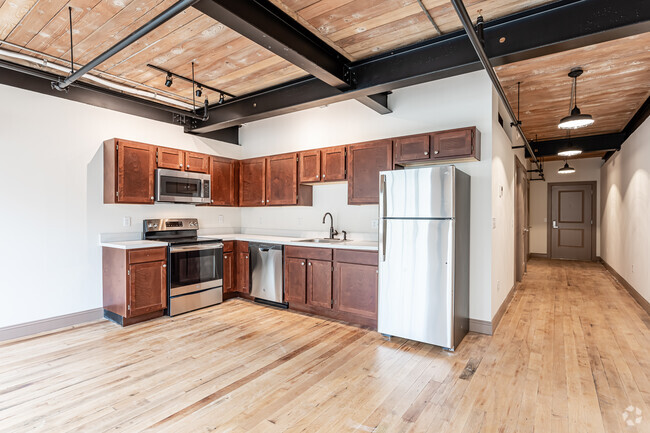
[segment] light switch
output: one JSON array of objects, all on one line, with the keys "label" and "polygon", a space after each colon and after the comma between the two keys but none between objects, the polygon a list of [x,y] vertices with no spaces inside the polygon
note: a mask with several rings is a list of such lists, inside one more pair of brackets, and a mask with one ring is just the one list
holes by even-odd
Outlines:
[{"label": "light switch", "polygon": [[378,228],[378,220],[375,219],[371,221],[371,227],[374,229]]},{"label": "light switch", "polygon": [[218,215],[218,223],[224,223],[224,216],[222,215]]},{"label": "light switch", "polygon": [[129,216],[125,216],[124,218],[123,216],[123,226],[126,227],[130,227],[131,225],[131,218]]}]

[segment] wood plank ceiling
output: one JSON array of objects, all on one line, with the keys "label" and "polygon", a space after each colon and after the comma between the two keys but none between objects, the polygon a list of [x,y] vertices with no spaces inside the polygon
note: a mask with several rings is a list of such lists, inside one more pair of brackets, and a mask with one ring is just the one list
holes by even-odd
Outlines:
[{"label": "wood plank ceiling", "polygon": [[[507,65],[495,68],[513,109],[517,112],[517,82],[521,81],[520,104],[520,116],[523,131],[529,139],[547,140],[621,132],[640,107],[650,95],[650,33],[637,35]],[[567,132],[558,128],[559,120],[568,115],[570,110],[570,94],[573,81],[566,75],[574,67],[582,67],[585,73],[578,78],[577,95],[578,108],[585,114],[591,114],[595,121],[591,126]]]}]

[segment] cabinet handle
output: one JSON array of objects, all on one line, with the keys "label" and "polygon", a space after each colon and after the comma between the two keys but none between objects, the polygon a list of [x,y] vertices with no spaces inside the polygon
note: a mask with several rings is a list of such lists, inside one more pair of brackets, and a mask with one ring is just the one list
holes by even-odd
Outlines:
[{"label": "cabinet handle", "polygon": [[267,198],[266,202],[268,203],[269,201]]},{"label": "cabinet handle", "polygon": [[245,256],[246,259],[248,259],[248,256]]},{"label": "cabinet handle", "polygon": [[323,180],[325,178],[325,174],[323,174],[322,176]]},{"label": "cabinet handle", "polygon": [[179,167],[182,168],[183,166],[183,164],[179,164]]},{"label": "cabinet handle", "polygon": [[162,267],[165,268],[166,268],[166,264],[163,264]]},{"label": "cabinet handle", "polygon": [[427,152],[426,150],[424,153],[425,156],[429,154],[428,150]]},{"label": "cabinet handle", "polygon": [[311,266],[313,264],[310,262],[308,262],[308,266]]},{"label": "cabinet handle", "polygon": [[152,200],[154,200],[154,197],[152,196],[149,198]]},{"label": "cabinet handle", "polygon": [[304,266],[306,264],[303,262],[301,262],[301,266]]},{"label": "cabinet handle", "polygon": [[436,150],[435,149],[434,154],[438,155],[436,154],[439,154],[439,152],[440,151]]}]

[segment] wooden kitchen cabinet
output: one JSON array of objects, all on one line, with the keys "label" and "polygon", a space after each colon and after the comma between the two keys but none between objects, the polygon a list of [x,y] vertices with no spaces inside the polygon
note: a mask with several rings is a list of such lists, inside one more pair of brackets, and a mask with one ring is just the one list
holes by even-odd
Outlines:
[{"label": "wooden kitchen cabinet", "polygon": [[223,244],[223,292],[226,293],[235,291],[235,277],[236,273],[235,266],[234,245],[234,241],[224,241]]},{"label": "wooden kitchen cabinet", "polygon": [[239,166],[238,161],[222,157],[212,156],[210,160],[211,188],[211,205],[216,206],[238,206],[238,185],[239,187],[238,170]]},{"label": "wooden kitchen cabinet", "polygon": [[154,204],[154,198],[155,146],[119,139],[112,139],[104,142],[104,203],[109,204],[113,203],[130,204]]},{"label": "wooden kitchen cabinet", "polygon": [[459,160],[470,159],[480,160],[480,136],[475,127],[470,127],[438,132],[431,134],[434,160]]},{"label": "wooden kitchen cabinet", "polygon": [[338,147],[333,147],[322,149],[321,154],[321,166],[322,170],[321,175],[321,180],[325,182],[340,181],[346,180],[347,176],[347,167],[346,163],[347,151],[347,146],[336,146]]},{"label": "wooden kitchen cabinet", "polygon": [[204,154],[186,151],[184,154],[184,170],[186,171],[202,173],[208,174],[210,169],[210,156]]},{"label": "wooden kitchen cabinet", "polygon": [[307,304],[317,306],[324,308],[332,308],[333,303],[332,282],[332,261],[316,260],[311,259],[307,261],[307,279],[306,284],[307,300]]},{"label": "wooden kitchen cabinet", "polygon": [[395,139],[394,143],[395,163],[411,162],[418,161],[427,161],[431,159],[431,142],[429,134],[423,134],[421,135],[417,135],[405,137],[400,137]]},{"label": "wooden kitchen cabinet", "polygon": [[184,156],[184,152],[178,149],[167,148],[163,147],[158,147],[156,150],[156,160],[157,168],[172,169],[179,170],[183,170]]},{"label": "wooden kitchen cabinet", "polygon": [[321,152],[320,148],[315,150],[304,151],[299,153],[299,162],[298,166],[299,175],[298,175],[300,183],[304,183],[319,182],[321,179]]},{"label": "wooden kitchen cabinet", "polygon": [[[335,257],[334,270],[334,296],[335,308],[343,312],[349,313],[355,316],[370,319],[376,322],[377,318],[378,283],[378,269],[377,264],[369,264],[354,258],[349,258],[343,262]],[[366,252],[359,252],[360,255],[366,255]],[[377,253],[370,253],[376,257]],[[357,263],[352,263],[352,261],[357,261]]]},{"label": "wooden kitchen cabinet", "polygon": [[236,262],[236,291],[246,294],[250,292],[250,261],[249,242],[240,241],[235,242]]},{"label": "wooden kitchen cabinet", "polygon": [[239,161],[239,205],[243,207],[246,206],[264,206],[266,203],[266,158],[256,158]]},{"label": "wooden kitchen cabinet", "polygon": [[297,203],[298,199],[298,156],[296,152],[287,154],[271,156],[267,158],[266,187],[266,205],[292,205]]},{"label": "wooden kitchen cabinet", "polygon": [[[301,304],[331,307],[331,289],[328,296],[326,286],[331,284],[332,250],[323,248],[286,246],[284,252],[285,263],[284,268],[284,296],[289,305]],[[317,280],[324,279],[324,281]]]},{"label": "wooden kitchen cabinet", "polygon": [[379,200],[379,171],[391,170],[393,166],[392,153],[392,140],[388,139],[364,143],[354,144],[348,146],[348,204],[378,204]]},{"label": "wooden kitchen cabinet", "polygon": [[104,247],[102,251],[103,275],[103,300],[104,316],[123,326],[125,326],[155,317],[161,316],[167,306],[166,247],[127,250]]},{"label": "wooden kitchen cabinet", "polygon": [[307,284],[307,260],[303,258],[298,258],[288,257],[285,259],[284,272],[284,300],[290,304],[296,303],[305,304],[307,301],[307,294],[306,290]]}]

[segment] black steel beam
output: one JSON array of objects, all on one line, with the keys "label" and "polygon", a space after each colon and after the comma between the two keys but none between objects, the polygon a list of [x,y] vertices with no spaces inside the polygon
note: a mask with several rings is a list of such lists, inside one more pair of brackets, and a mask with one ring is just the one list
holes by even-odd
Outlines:
[{"label": "black steel beam", "polygon": [[628,123],[623,130],[623,132],[627,138],[639,127],[643,124],[646,119],[650,116],[650,97],[648,97],[632,118]]},{"label": "black steel beam", "polygon": [[[328,86],[324,87],[321,80],[314,78],[301,80],[269,90],[238,98],[210,110],[210,120],[198,124],[197,131],[206,132],[304,109],[389,91],[403,87],[475,71],[481,69],[481,64],[465,32],[459,31],[350,65],[354,88],[347,90],[342,90]],[[486,52],[493,65],[499,65],[650,31],[650,2],[643,0],[612,1],[608,0],[568,0],[553,3],[486,23],[484,27],[485,45]],[[202,0],[199,5],[214,4],[215,0]]]},{"label": "black steel beam", "polygon": [[290,62],[317,78],[334,87],[344,89],[350,87],[350,80],[348,62],[343,56],[299,24],[282,10],[269,1],[263,0],[201,0],[195,8],[240,34]]},{"label": "black steel beam", "polygon": [[364,105],[380,114],[388,114],[393,111],[388,107],[388,95],[392,92],[384,92],[378,94],[370,95],[358,98],[356,99]]},{"label": "black steel beam", "polygon": [[232,126],[234,127],[227,128],[206,133],[202,134],[197,134],[191,131],[185,130],[189,133],[197,136],[211,139],[228,143],[238,145],[240,145],[239,138],[239,130],[241,126]]},{"label": "black steel beam", "polygon": [[[572,149],[580,149],[584,153],[592,152],[611,151],[619,150],[626,137],[624,133],[614,133],[612,134],[606,134],[565,139],[541,141],[531,141],[530,144],[537,157],[556,156],[560,151]],[[530,153],[526,150],[526,158],[530,158]]]}]

